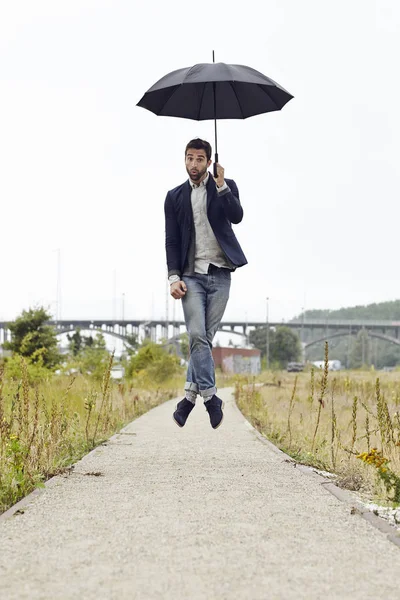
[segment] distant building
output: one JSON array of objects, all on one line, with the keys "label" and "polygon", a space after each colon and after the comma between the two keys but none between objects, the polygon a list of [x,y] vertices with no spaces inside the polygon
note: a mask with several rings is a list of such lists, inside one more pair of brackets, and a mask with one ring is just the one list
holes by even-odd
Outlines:
[{"label": "distant building", "polygon": [[215,367],[219,367],[224,373],[239,374],[251,374],[256,375],[261,372],[261,353],[259,349],[251,348],[244,348],[222,347],[217,346],[213,348],[212,353],[215,365]]}]

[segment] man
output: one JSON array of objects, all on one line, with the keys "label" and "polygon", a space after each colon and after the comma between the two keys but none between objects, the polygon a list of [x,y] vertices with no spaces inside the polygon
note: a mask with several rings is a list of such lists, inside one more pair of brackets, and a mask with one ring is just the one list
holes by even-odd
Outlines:
[{"label": "man", "polygon": [[185,387],[186,396],[177,406],[173,416],[176,423],[182,428],[195,405],[197,394],[202,395],[211,425],[215,429],[221,424],[223,417],[223,404],[216,394],[214,364],[212,356],[212,343],[224,313],[229,296],[232,271],[248,263],[232,229],[232,224],[240,223],[243,217],[237,186],[233,180],[225,180],[223,167],[217,164],[217,177],[213,177],[208,171],[211,164],[211,145],[202,139],[193,139],[187,145],[185,151],[185,164],[189,180],[168,192],[165,202],[166,240],[166,250],[170,291],[173,298],[182,300],[183,311],[190,342],[190,356]]}]

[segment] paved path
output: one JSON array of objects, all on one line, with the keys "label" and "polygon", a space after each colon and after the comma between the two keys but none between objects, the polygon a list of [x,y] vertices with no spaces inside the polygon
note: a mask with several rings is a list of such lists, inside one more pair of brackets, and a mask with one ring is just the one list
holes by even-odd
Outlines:
[{"label": "paved path", "polygon": [[[171,419],[172,401],[158,407],[131,424],[106,446],[98,448],[78,463],[72,476],[52,479],[46,491],[31,502],[22,514],[0,522],[0,598],[4,600],[107,599],[180,600],[301,599],[398,600],[400,596],[400,549],[388,541],[386,536],[356,515],[351,515],[349,505],[340,502],[314,478],[295,468],[259,440],[232,402],[229,389],[221,392],[226,402],[225,421],[219,430],[212,431],[204,407],[199,402],[184,429],[179,429]],[[104,476],[84,475],[99,470]]]}]

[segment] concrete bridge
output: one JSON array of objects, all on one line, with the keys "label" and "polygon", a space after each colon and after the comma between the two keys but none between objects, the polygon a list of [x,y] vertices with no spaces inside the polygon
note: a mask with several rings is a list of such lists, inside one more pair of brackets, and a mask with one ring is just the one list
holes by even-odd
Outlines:
[{"label": "concrete bridge", "polygon": [[[269,328],[275,328],[283,325],[289,327],[297,332],[305,348],[335,337],[356,335],[360,330],[365,330],[369,336],[384,340],[400,346],[400,321],[380,320],[349,320],[327,319],[302,319],[288,322],[276,321],[267,323]],[[162,339],[175,339],[186,330],[184,321],[168,321],[164,319],[142,320],[119,320],[99,319],[97,320],[64,320],[48,322],[57,329],[57,335],[70,334],[77,330],[92,332],[93,336],[98,332],[109,335],[129,343],[129,336],[134,336],[140,341],[146,338],[156,341]],[[219,331],[240,335],[248,338],[250,331],[259,328],[266,329],[267,321],[223,321],[220,325]],[[0,345],[11,338],[11,333],[7,322],[0,322]]]}]

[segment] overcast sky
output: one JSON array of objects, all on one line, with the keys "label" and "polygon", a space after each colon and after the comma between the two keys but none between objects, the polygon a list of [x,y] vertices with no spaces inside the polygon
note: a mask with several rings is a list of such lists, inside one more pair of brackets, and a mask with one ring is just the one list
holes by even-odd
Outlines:
[{"label": "overcast sky", "polygon": [[[397,0],[271,0],[239,2],[224,0],[213,3],[60,0],[13,1],[0,3],[0,135],[1,269],[0,320],[15,318],[23,308],[43,304],[56,314],[58,272],[60,288],[59,310],[62,318],[121,318],[124,293],[126,318],[146,318],[166,316],[166,275],[163,208],[166,192],[186,180],[183,150],[188,140],[199,135],[213,142],[213,123],[159,117],[135,106],[145,91],[168,71],[211,60],[214,49],[217,61],[248,65],[273,78],[295,96],[281,111],[244,120],[219,122],[219,157],[228,177],[237,181],[245,218],[234,229],[250,264],[234,272],[226,319],[265,320],[267,296],[271,320],[291,319],[304,308],[336,308],[400,298],[398,270],[400,222],[399,193],[400,112],[399,108],[400,4]],[[182,316],[180,302],[169,300],[169,318]]]}]

